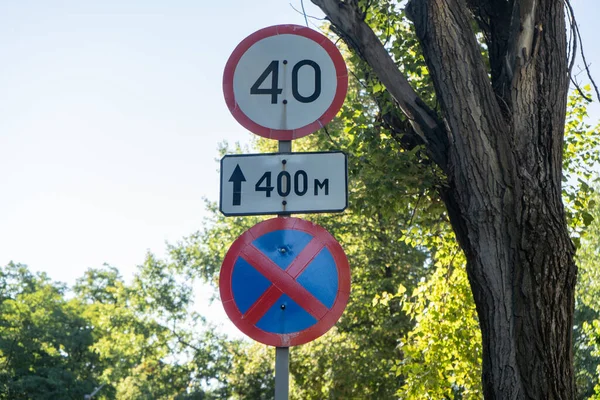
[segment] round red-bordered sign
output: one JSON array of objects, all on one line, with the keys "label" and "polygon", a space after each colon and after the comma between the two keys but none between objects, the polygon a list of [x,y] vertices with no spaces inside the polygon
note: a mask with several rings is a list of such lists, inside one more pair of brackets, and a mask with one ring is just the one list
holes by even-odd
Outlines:
[{"label": "round red-bordered sign", "polygon": [[259,223],[242,234],[232,245],[226,255],[221,268],[219,286],[222,303],[229,318],[241,331],[256,341],[276,347],[286,347],[304,344],[324,334],[338,321],[348,302],[350,290],[350,271],[347,258],[342,248],[332,235],[319,225],[301,219],[279,217]]},{"label": "round red-bordered sign", "polygon": [[338,49],[329,39],[320,33],[306,27],[295,25],[278,25],[262,29],[245,38],[235,49],[226,64],[223,79],[223,90],[226,103],[233,116],[239,123],[252,132],[263,137],[278,140],[293,140],[313,133],[331,121],[340,109],[347,93],[348,79],[346,65]]}]

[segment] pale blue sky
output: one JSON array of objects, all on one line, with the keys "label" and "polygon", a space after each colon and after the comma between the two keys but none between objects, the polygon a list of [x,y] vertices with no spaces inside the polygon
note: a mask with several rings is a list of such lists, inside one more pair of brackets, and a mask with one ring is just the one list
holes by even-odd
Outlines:
[{"label": "pale blue sky", "polygon": [[[267,26],[288,23],[304,24],[304,18],[286,0],[178,1],[119,0],[19,1],[0,0],[0,266],[11,260],[27,264],[35,271],[47,271],[53,279],[72,283],[87,268],[109,263],[128,276],[142,260],[147,249],[162,255],[165,241],[174,242],[201,228],[204,212],[202,197],[218,199],[217,142],[247,141],[251,136],[230,116],[223,99],[221,84],[223,67],[235,45],[252,32]],[[574,0],[588,57],[600,82],[600,46],[597,39],[598,0]],[[321,15],[309,1],[305,0],[308,14]],[[290,0],[300,10],[300,0]]]},{"label": "pale blue sky", "polygon": [[28,264],[34,270],[45,270],[54,279],[72,283],[87,267],[99,267],[105,262],[117,267],[127,276],[143,259],[147,248],[161,255],[165,241],[173,242],[199,229],[205,214],[202,198],[218,199],[217,144],[221,141],[247,141],[251,136],[230,115],[224,103],[221,86],[223,68],[232,50],[243,38],[262,27],[283,23],[304,24],[304,18],[294,11],[287,1],[122,1],[0,1],[0,266],[11,260]]}]

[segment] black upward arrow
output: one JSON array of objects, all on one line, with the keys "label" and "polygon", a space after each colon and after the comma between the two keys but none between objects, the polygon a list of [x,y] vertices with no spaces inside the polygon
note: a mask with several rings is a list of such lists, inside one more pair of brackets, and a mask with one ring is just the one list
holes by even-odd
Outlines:
[{"label": "black upward arrow", "polygon": [[233,206],[237,206],[241,205],[241,190],[242,182],[245,182],[246,180],[240,168],[239,164],[237,164],[230,178],[229,177],[229,182],[233,182]]}]

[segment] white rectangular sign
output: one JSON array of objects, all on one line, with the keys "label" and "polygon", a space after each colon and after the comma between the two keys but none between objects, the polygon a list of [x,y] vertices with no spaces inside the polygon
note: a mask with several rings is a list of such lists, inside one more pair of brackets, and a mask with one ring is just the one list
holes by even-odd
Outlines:
[{"label": "white rectangular sign", "polygon": [[240,155],[227,155],[221,159],[221,170],[220,211],[227,216],[297,213],[336,212],[343,211],[348,205],[347,172],[347,158],[344,152],[311,152],[309,153],[275,153]]}]

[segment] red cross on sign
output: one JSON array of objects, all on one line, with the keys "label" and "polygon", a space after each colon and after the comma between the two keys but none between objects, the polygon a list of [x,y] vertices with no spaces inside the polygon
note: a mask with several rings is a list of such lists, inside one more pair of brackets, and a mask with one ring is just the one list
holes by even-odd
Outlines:
[{"label": "red cross on sign", "polygon": [[307,343],[327,332],[337,321],[345,309],[350,294],[350,272],[346,256],[338,242],[323,228],[310,222],[296,218],[275,218],[257,224],[243,234],[233,243],[224,260],[220,275],[220,294],[226,312],[234,324],[243,332],[255,340],[272,346],[285,347]]}]

